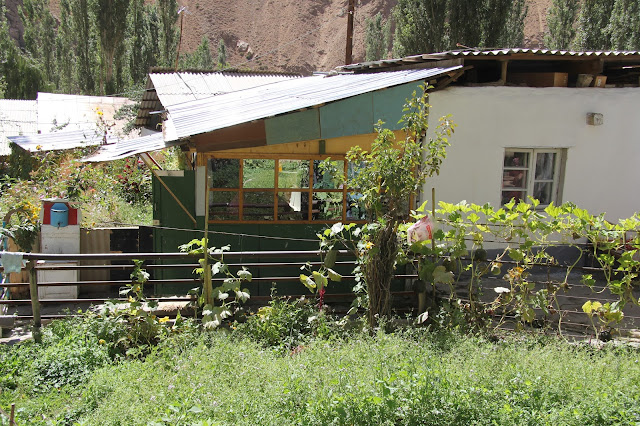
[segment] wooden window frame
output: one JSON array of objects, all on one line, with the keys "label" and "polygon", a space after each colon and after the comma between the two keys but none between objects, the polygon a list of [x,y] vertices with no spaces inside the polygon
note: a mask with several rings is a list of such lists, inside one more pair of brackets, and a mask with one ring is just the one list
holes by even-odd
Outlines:
[{"label": "wooden window frame", "polygon": [[[215,224],[330,224],[341,222],[346,223],[366,223],[366,220],[347,220],[347,194],[356,191],[343,185],[337,189],[322,189],[314,188],[314,160],[322,161],[329,158],[333,161],[343,161],[343,177],[347,175],[348,162],[345,155],[305,155],[267,154],[210,154],[206,156],[206,173],[205,180],[208,190],[212,192],[234,192],[238,194],[238,219],[210,219],[208,223]],[[244,172],[244,162],[248,159],[263,159],[274,160],[274,188],[244,188],[243,176]],[[239,160],[238,188],[209,188],[209,161],[213,159],[235,159]],[[309,180],[308,188],[279,188],[279,165],[281,160],[300,160],[309,162]],[[274,207],[272,220],[244,220],[244,194],[249,192],[272,192]],[[299,220],[287,220],[278,218],[278,195],[282,192],[300,192],[308,194],[308,203],[307,219]],[[332,220],[322,219],[313,219],[313,201],[316,193],[340,193],[342,197],[342,213],[340,218]]]}]

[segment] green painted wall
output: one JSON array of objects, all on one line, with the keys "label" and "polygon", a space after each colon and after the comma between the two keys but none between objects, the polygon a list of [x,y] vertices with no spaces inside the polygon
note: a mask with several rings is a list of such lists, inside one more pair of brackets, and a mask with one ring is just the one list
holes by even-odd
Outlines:
[{"label": "green painted wall", "polygon": [[320,117],[321,135],[323,139],[327,139],[360,134],[372,133],[374,131],[373,122],[373,95],[370,93],[360,95],[328,104],[320,108]]},{"label": "green painted wall", "polygon": [[266,119],[265,124],[266,137],[268,145],[316,139],[321,139],[319,116],[319,112],[317,108],[304,111],[296,112]]},{"label": "green painted wall", "polygon": [[418,89],[419,83],[415,82],[356,96],[346,99],[330,103],[319,108],[296,112],[266,119],[265,126],[268,145],[318,139],[326,139],[372,133],[378,120],[385,121],[385,127],[396,131],[402,127],[398,122],[402,116],[402,111],[405,100],[411,96],[413,91]]},{"label": "green painted wall", "polygon": [[373,93],[373,107],[374,125],[379,119],[386,123],[383,127],[393,130],[398,130],[402,128],[402,125],[398,123],[403,114],[403,106],[407,99],[411,97],[413,91],[419,92],[418,83],[410,83],[378,91]]}]

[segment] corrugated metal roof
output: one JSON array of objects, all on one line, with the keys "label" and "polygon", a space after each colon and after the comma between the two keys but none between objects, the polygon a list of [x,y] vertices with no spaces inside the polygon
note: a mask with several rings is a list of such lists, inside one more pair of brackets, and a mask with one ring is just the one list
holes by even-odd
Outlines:
[{"label": "corrugated metal roof", "polygon": [[[120,132],[126,123],[126,119],[116,120],[113,115],[123,106],[134,102],[126,98],[87,96],[45,93],[39,91],[37,101],[0,101],[0,118],[6,113],[11,115],[11,120],[20,122],[21,128],[15,126],[5,133],[9,140],[13,141],[24,149],[31,152],[70,149],[95,145],[99,145],[104,142],[104,128],[109,127],[108,141],[114,142],[124,137]],[[0,144],[0,153],[2,148]]]},{"label": "corrugated metal roof", "polygon": [[[30,152],[60,150],[71,149],[99,145],[104,142],[104,133],[94,128],[93,129],[75,130],[64,130],[57,132],[32,135],[12,136],[7,138],[22,148]],[[119,139],[115,136],[110,135],[107,139],[107,143],[114,143]]]},{"label": "corrugated metal roof", "polygon": [[359,63],[336,67],[338,70],[347,71],[353,71],[382,68],[392,66],[396,66],[449,59],[471,57],[491,57],[517,55],[529,55],[532,57],[538,57],[551,59],[555,57],[596,58],[607,60],[632,59],[636,59],[640,60],[640,52],[636,51],[572,51],[541,49],[515,48],[507,48],[503,49],[479,49],[457,50],[426,54],[414,55],[401,58],[366,62]]},{"label": "corrugated metal roof", "polygon": [[0,102],[0,156],[5,156],[10,155],[11,151],[9,145],[9,140],[6,136],[19,135],[34,135],[38,133],[37,120],[37,101],[33,100],[8,100],[2,99]]},{"label": "corrugated metal roof", "polygon": [[179,144],[179,142],[171,142],[165,143],[162,132],[134,139],[120,141],[114,144],[102,145],[97,153],[82,160],[88,162],[102,162],[111,161],[142,153],[154,151],[167,148]]},{"label": "corrugated metal roof", "polygon": [[219,71],[215,72],[188,72],[150,73],[146,89],[135,125],[147,125],[150,112],[162,109],[172,105],[225,93],[252,88],[266,84],[301,77],[297,74],[275,73],[262,73],[227,71]]},{"label": "corrugated metal roof", "polygon": [[45,93],[38,93],[38,129],[43,133],[50,133],[61,129],[68,130],[83,130],[96,126],[100,121],[112,127],[112,132],[119,132],[125,124],[125,119],[118,122],[113,117],[122,106],[135,103],[127,98],[102,96],[104,97]]},{"label": "corrugated metal roof", "polygon": [[168,107],[171,119],[165,124],[173,128],[166,130],[166,139],[171,140],[208,132],[239,124],[319,105],[369,92],[410,82],[428,79],[458,70],[461,66],[446,68],[436,68],[387,72],[372,74],[335,74],[323,76],[314,76],[278,82],[253,88],[184,103]]}]

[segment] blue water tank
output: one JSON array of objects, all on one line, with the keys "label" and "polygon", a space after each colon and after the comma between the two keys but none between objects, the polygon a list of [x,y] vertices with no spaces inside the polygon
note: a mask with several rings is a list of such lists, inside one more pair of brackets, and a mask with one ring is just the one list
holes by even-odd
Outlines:
[{"label": "blue water tank", "polygon": [[51,208],[50,214],[51,226],[64,227],[68,226],[69,209],[67,205],[63,203],[54,203]]}]

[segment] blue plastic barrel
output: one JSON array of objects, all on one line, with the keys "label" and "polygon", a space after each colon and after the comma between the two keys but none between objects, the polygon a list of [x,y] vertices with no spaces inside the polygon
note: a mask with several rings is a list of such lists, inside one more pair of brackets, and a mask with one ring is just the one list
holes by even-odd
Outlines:
[{"label": "blue plastic barrel", "polygon": [[54,203],[51,208],[50,214],[51,226],[64,227],[68,226],[69,209],[67,205],[63,203]]}]

